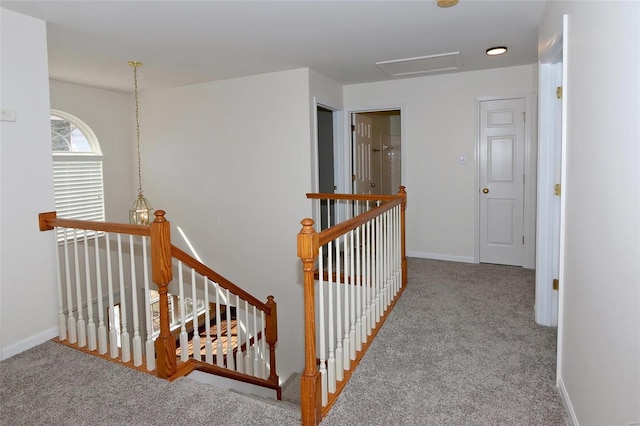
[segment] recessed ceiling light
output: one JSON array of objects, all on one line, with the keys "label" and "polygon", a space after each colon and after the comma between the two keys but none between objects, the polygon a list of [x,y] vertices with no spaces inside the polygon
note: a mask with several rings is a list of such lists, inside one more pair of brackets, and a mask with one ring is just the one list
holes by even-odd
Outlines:
[{"label": "recessed ceiling light", "polygon": [[438,6],[442,8],[447,8],[453,6],[455,6],[458,2],[458,0],[438,0],[437,3]]},{"label": "recessed ceiling light", "polygon": [[496,46],[498,47],[493,47],[486,50],[486,54],[490,56],[494,56],[501,55],[507,52],[507,48],[503,46]]}]

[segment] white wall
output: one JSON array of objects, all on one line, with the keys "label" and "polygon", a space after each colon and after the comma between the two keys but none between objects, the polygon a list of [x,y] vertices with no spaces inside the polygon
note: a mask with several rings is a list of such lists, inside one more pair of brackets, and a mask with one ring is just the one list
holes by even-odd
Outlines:
[{"label": "white wall", "polygon": [[540,28],[540,46],[546,46],[566,13],[569,19],[568,48],[563,54],[568,67],[564,87],[567,106],[567,139],[565,199],[564,263],[561,267],[561,303],[559,323],[559,384],[570,407],[573,420],[581,425],[627,425],[640,423],[640,126],[640,29],[640,2],[550,2]]},{"label": "white wall", "polygon": [[4,9],[0,9],[1,53],[1,107],[16,110],[16,122],[0,122],[0,190],[1,194],[0,217],[0,340],[3,359],[43,342],[57,334],[54,250],[54,236],[52,232],[39,232],[37,213],[54,210],[49,112],[47,48],[45,22]]},{"label": "white wall", "polygon": [[140,97],[140,118],[145,134],[142,144],[144,190],[154,208],[167,210],[167,218],[172,224],[172,237],[175,244],[189,251],[176,229],[178,225],[183,230],[203,262],[265,302],[267,295],[273,294],[279,307],[278,371],[282,380],[303,368],[303,293],[301,265],[296,252],[296,238],[302,218],[310,216],[311,206],[304,195],[311,189],[310,157],[311,127],[308,69],[288,71],[142,93]]},{"label": "white wall", "polygon": [[[129,94],[51,80],[50,85],[51,108],[72,114],[87,124],[94,132],[100,144],[103,154],[103,174],[105,194],[105,207],[106,221],[128,223],[128,211],[133,205],[137,192],[137,163],[135,159],[135,116],[133,95]],[[141,117],[141,129],[146,124]],[[146,135],[142,131],[141,138]]]},{"label": "white wall", "polygon": [[[408,195],[407,218],[407,254],[411,256],[428,257],[471,262],[474,257],[475,183],[476,173],[474,155],[476,144],[476,97],[522,94],[537,91],[537,69],[535,65],[523,66],[453,74],[448,74],[373,83],[344,86],[344,104],[346,110],[375,109],[393,107],[401,108],[403,126],[402,131],[402,164],[404,180]],[[458,158],[464,155],[467,160],[466,165],[458,165]]]}]

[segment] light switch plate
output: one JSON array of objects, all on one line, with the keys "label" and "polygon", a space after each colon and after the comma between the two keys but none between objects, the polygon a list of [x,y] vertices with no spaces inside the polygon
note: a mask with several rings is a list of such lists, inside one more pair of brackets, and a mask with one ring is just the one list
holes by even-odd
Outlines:
[{"label": "light switch plate", "polygon": [[16,120],[16,112],[14,109],[2,108],[0,111],[0,121],[15,122]]}]

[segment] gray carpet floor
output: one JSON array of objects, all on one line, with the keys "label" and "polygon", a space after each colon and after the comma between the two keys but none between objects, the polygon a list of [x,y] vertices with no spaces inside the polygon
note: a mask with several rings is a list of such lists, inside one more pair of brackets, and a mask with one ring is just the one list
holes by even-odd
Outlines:
[{"label": "gray carpet floor", "polygon": [[[347,386],[322,424],[327,425],[566,425],[567,419],[555,386],[556,329],[537,326],[533,320],[534,272],[520,268],[491,265],[464,264],[420,259],[409,259],[409,285]],[[299,412],[289,404],[273,402],[219,389],[184,378],[171,383],[50,342],[0,362],[0,425],[299,425]]]}]

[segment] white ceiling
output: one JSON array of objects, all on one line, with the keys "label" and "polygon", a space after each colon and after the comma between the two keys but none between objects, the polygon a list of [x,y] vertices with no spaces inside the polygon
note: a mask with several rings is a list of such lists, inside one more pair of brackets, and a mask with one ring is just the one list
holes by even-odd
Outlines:
[{"label": "white ceiling", "polygon": [[[309,67],[342,84],[367,82],[391,79],[375,62],[459,52],[463,71],[537,63],[537,27],[547,1],[510,0],[506,1],[463,0],[452,8],[439,8],[434,0],[396,1],[127,1],[1,1],[0,6],[47,21],[50,77],[57,80],[128,92],[132,90],[132,69],[126,64],[131,59],[145,64],[139,71],[139,90],[170,87],[304,67]],[[487,57],[484,50],[495,45],[506,45],[510,51],[501,57]]]}]

